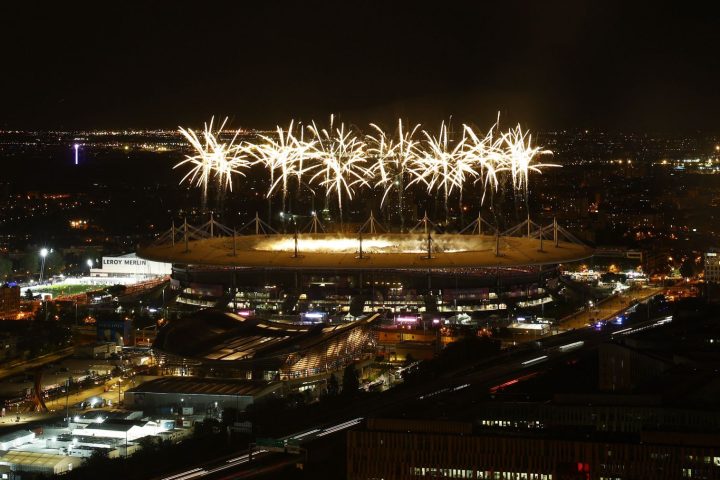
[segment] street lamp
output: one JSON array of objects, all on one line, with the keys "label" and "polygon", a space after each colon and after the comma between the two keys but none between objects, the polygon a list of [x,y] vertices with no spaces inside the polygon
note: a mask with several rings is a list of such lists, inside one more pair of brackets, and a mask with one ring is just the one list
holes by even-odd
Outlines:
[{"label": "street lamp", "polygon": [[49,252],[47,248],[42,248],[39,253],[41,258],[41,265],[40,280],[39,278],[40,283],[42,283],[44,270],[45,260]]},{"label": "street lamp", "polygon": [[91,271],[94,263],[92,259],[87,259],[86,263],[89,269],[88,275],[91,275]]}]

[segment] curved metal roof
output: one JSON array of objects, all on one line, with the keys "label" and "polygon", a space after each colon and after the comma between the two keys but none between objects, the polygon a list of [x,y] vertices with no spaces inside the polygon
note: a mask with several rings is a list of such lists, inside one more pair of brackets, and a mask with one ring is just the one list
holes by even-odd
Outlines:
[{"label": "curved metal roof", "polygon": [[[545,240],[540,250],[540,240],[536,238],[505,236],[496,237],[489,235],[438,234],[432,237],[433,243],[451,245],[455,242],[462,245],[462,249],[455,251],[433,251],[430,259],[421,249],[411,252],[381,251],[365,246],[361,259],[359,253],[360,240],[358,236],[357,251],[303,251],[299,249],[297,254],[291,249],[273,250],[267,249],[268,239],[286,244],[295,242],[293,235],[252,235],[232,237],[218,237],[189,241],[187,246],[182,242],[171,244],[149,246],[138,250],[138,256],[150,260],[182,264],[236,267],[290,269],[366,270],[371,269],[417,269],[491,267],[555,264],[580,260],[590,257],[594,249],[581,244],[558,240],[557,246],[551,241]],[[364,235],[363,240],[367,246],[373,238],[385,238],[391,241],[416,241],[420,246],[428,238],[422,234],[379,234],[374,236]],[[333,234],[302,234],[297,237],[302,240],[331,240],[339,238]],[[497,243],[499,250],[499,256],[495,251]]]}]

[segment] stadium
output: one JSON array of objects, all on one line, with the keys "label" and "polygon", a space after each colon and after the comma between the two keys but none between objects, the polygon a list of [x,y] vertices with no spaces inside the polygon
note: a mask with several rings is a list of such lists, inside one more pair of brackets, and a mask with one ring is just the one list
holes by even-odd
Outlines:
[{"label": "stadium", "polygon": [[[456,326],[470,329],[510,319],[510,311],[540,308],[553,300],[545,285],[558,274],[558,265],[589,258],[593,251],[554,221],[538,224],[529,218],[504,231],[498,225],[512,225],[521,201],[529,213],[528,174],[559,166],[537,161],[549,152],[531,144],[531,136],[519,126],[501,133],[496,124],[484,134],[466,125],[457,139],[443,121],[437,136],[416,126],[408,131],[400,120],[395,134],[372,125],[373,135],[367,135],[331,118],[328,129],[311,124],[305,137],[301,127],[278,128],[276,137],[260,135],[250,141],[222,138],[225,122],[216,131],[211,120],[200,136],[190,129],[179,129],[194,150],[175,167],[190,168],[182,181],[201,188],[201,212],[207,212],[208,198],[232,192],[233,178],[247,179],[253,168],[267,170],[267,223],[257,215],[240,229],[220,224],[212,213],[203,225],[190,225],[187,217],[136,253],[143,259],[172,264],[172,285],[176,292],[174,318],[160,334],[154,346],[174,368],[221,369],[251,379],[284,379],[308,376],[337,369],[372,344],[371,323],[422,329]],[[487,194],[494,225],[481,216],[463,228],[463,215],[453,217],[450,204],[457,198],[460,211],[482,206]],[[492,206],[504,196],[514,199],[515,216]],[[404,220],[418,219],[418,198],[427,198],[424,216],[410,229]],[[442,226],[434,224],[427,215],[429,205],[437,220],[444,205]],[[279,204],[280,227],[272,215],[273,200]],[[375,218],[374,210],[393,227],[385,229]],[[194,313],[203,309],[216,309],[222,314]],[[365,223],[347,223],[369,214]],[[293,355],[314,359],[305,365]],[[304,218],[310,222],[303,227],[297,223]],[[333,224],[330,233],[321,222]],[[311,216],[297,215],[307,208]]]},{"label": "stadium", "polygon": [[477,229],[455,234],[434,233],[426,224],[420,231],[405,233],[380,233],[373,228],[359,231],[355,235],[313,232],[288,234],[273,233],[259,219],[252,234],[241,235],[212,219],[198,228],[185,223],[159,238],[157,242],[138,251],[139,257],[173,264],[172,285],[180,292],[176,301],[190,312],[171,321],[160,332],[153,346],[167,374],[203,376],[298,383],[325,380],[329,374],[361,359],[372,359],[375,339],[373,328],[383,325],[400,325],[409,328],[455,323],[471,326],[495,316],[505,317],[509,307],[540,305],[549,297],[543,285],[557,274],[557,265],[590,257],[593,252],[554,222],[544,227],[528,220],[505,233],[486,234]]}]

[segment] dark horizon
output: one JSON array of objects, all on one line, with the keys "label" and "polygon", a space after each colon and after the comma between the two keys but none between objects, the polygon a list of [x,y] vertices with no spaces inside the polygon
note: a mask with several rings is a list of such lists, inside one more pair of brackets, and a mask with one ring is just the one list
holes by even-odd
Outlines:
[{"label": "dark horizon", "polygon": [[521,123],[535,131],[581,128],[640,131],[716,133],[715,113],[720,107],[720,62],[714,52],[716,33],[712,15],[678,6],[599,4],[585,1],[544,4],[516,2],[503,6],[457,2],[440,7],[404,2],[389,4],[368,1],[349,4],[268,2],[231,6],[212,4],[199,8],[192,3],[149,2],[139,5],[112,4],[101,11],[88,6],[72,9],[64,5],[2,5],[3,41],[7,47],[4,75],[0,81],[5,96],[0,129],[48,129],[175,128],[179,125],[199,125],[211,117],[230,117],[231,126],[264,129],[296,119],[324,121],[333,112],[352,123],[380,122],[388,125],[398,116],[430,126],[448,117],[489,127],[500,110],[503,124]]}]

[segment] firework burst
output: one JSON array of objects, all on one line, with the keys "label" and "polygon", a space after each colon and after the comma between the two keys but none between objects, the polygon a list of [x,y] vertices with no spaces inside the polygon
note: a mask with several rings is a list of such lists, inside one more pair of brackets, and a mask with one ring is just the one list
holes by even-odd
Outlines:
[{"label": "firework burst", "polygon": [[313,120],[308,128],[307,140],[304,128],[293,121],[285,128],[278,126],[273,135],[258,135],[258,142],[237,144],[238,130],[228,143],[220,140],[227,118],[215,130],[213,117],[199,134],[191,129],[179,128],[180,132],[195,151],[195,155],[187,155],[175,168],[188,164],[192,167],[181,180],[202,188],[205,200],[209,183],[216,178],[219,189],[233,190],[232,177],[251,165],[260,163],[269,172],[270,181],[266,194],[269,204],[276,192],[282,192],[283,212],[291,181],[295,177],[299,189],[303,183],[314,193],[311,186],[316,185],[324,189],[326,205],[332,195],[336,195],[342,223],[344,198],[351,200],[359,187],[382,188],[381,208],[392,191],[397,191],[402,223],[403,192],[412,185],[422,184],[430,195],[442,195],[447,220],[449,214],[448,205],[449,197],[457,191],[462,209],[463,188],[470,183],[481,186],[481,205],[487,193],[499,190],[503,178],[507,178],[514,191],[527,197],[529,174],[559,165],[538,162],[539,157],[552,153],[532,144],[532,136],[519,125],[505,132],[499,131],[497,121],[485,134],[465,124],[455,139],[445,121],[435,135],[423,129],[421,138],[417,140],[420,124],[407,128],[400,119],[393,134],[371,123],[372,134],[363,137],[353,129],[331,116],[328,128],[319,128]]},{"label": "firework burst", "polygon": [[347,195],[348,199],[352,199],[357,185],[368,186],[369,170],[366,166],[365,143],[348,127],[342,122],[335,127],[334,116],[331,116],[329,128],[320,130],[314,122],[308,128],[314,140],[311,157],[318,162],[317,171],[311,178],[311,182],[319,181],[319,185],[325,188],[327,197],[334,193],[336,195],[341,216],[343,207],[342,202],[343,196]]},{"label": "firework burst", "polygon": [[499,186],[498,174],[505,165],[505,156],[502,148],[503,137],[494,133],[497,126],[495,123],[491,128],[484,136],[477,134],[474,129],[467,125],[463,125],[465,135],[465,139],[461,152],[459,153],[460,161],[475,171],[473,184],[481,183],[482,187],[481,203],[483,203],[488,190],[497,190]]},{"label": "firework burst", "polygon": [[410,129],[404,128],[402,120],[398,120],[398,127],[394,136],[390,136],[375,124],[369,125],[378,133],[367,136],[368,145],[367,154],[375,161],[369,169],[376,186],[383,189],[383,195],[381,201],[381,207],[386,200],[389,193],[395,188],[398,192],[401,201],[407,169],[416,158],[418,142],[413,138],[420,127],[419,123]]},{"label": "firework burst", "polygon": [[509,171],[512,180],[513,186],[516,191],[521,191],[527,194],[529,176],[529,172],[542,173],[542,169],[546,167],[559,167],[555,164],[537,163],[536,158],[542,155],[551,154],[552,152],[532,145],[532,135],[523,131],[520,125],[519,125],[502,135],[502,143],[504,164],[500,170]]},{"label": "firework burst", "polygon": [[215,131],[214,127],[214,116],[209,123],[205,123],[203,132],[199,135],[191,129],[179,128],[179,132],[183,135],[195,151],[195,155],[186,155],[186,158],[172,168],[177,168],[190,163],[191,168],[179,183],[188,182],[202,188],[204,203],[207,197],[208,186],[212,178],[216,179],[220,188],[226,188],[232,191],[232,178],[234,174],[244,175],[241,169],[249,167],[251,163],[247,155],[245,146],[235,143],[241,130],[236,131],[229,143],[221,141],[221,134],[227,122],[227,116]]},{"label": "firework burst", "polygon": [[270,184],[266,195],[269,199],[278,189],[282,189],[283,203],[283,210],[288,191],[289,180],[295,176],[300,183],[303,174],[311,170],[314,166],[306,166],[306,160],[312,156],[313,142],[304,142],[302,128],[297,129],[300,133],[299,139],[295,133],[295,124],[292,120],[287,129],[276,127],[276,138],[264,135],[259,136],[262,142],[251,147],[250,151],[252,156],[270,172]]},{"label": "firework burst", "polygon": [[466,176],[476,176],[477,174],[468,162],[457,163],[465,143],[465,135],[460,141],[452,142],[447,124],[442,121],[438,135],[434,135],[423,129],[424,140],[418,147],[412,164],[408,170],[413,178],[408,184],[408,186],[418,183],[425,183],[429,194],[434,190],[443,194],[446,218],[449,216],[448,199],[454,189],[461,187]]}]

